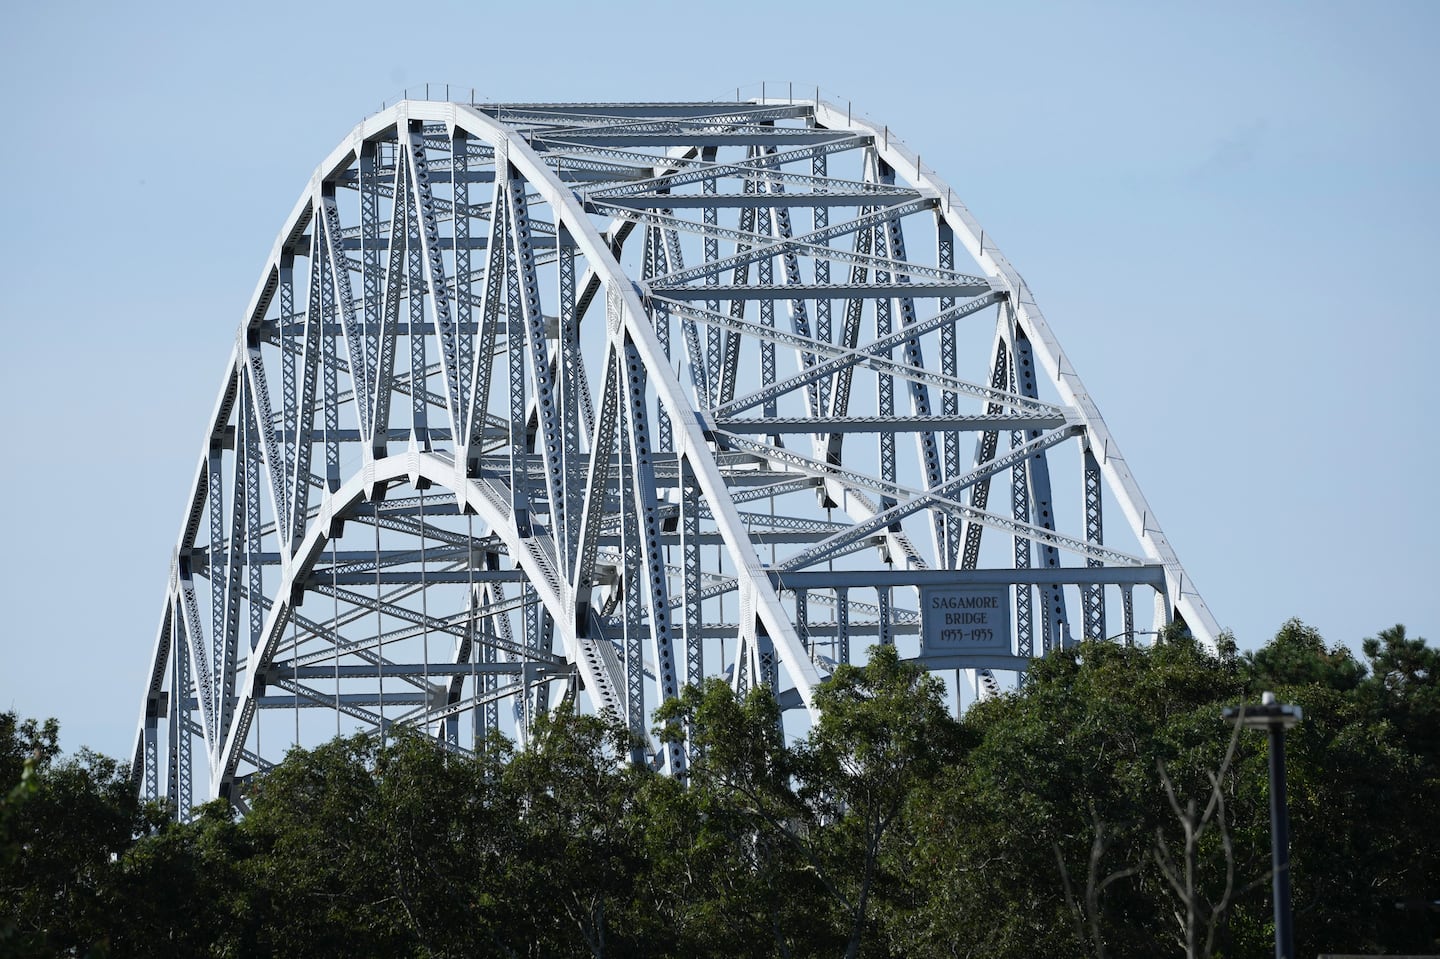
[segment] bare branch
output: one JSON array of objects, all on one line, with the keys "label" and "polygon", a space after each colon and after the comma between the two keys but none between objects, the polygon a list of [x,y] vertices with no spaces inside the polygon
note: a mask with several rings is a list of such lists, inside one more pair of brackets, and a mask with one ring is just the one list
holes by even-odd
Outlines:
[{"label": "bare branch", "polygon": [[1071,913],[1074,931],[1077,941],[1089,952],[1089,944],[1086,939],[1084,929],[1084,922],[1081,908],[1074,895],[1073,888],[1061,848],[1058,842],[1052,843],[1062,880],[1062,885],[1067,905]]}]

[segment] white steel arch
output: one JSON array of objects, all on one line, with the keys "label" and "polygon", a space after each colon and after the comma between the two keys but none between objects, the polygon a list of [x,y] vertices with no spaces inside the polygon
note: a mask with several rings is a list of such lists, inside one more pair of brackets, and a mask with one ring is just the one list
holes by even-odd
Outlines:
[{"label": "white steel arch", "polygon": [[[935,668],[966,666],[975,695],[1000,687],[996,673],[1083,636],[1137,635],[1132,595],[1137,586],[1154,596],[1153,630],[1178,615],[1207,642],[1218,632],[1028,289],[948,187],[888,132],[820,100],[726,103],[472,104],[407,101],[366,120],[319,166],[283,227],[245,314],[211,419],[170,572],[131,767],[144,795],[171,798],[184,816],[195,791],[193,744],[203,744],[207,792],[243,802],[244,783],[292,744],[351,730],[416,725],[458,751],[497,728],[522,739],[533,716],[567,698],[624,717],[637,737],[635,760],[680,769],[684,746],[649,739],[649,711],[687,682],[721,674],[738,687],[769,683],[787,706],[809,711],[817,683],[872,642],[894,642]],[[957,584],[1000,592],[1010,633],[988,659],[945,657],[926,647],[916,589]],[[989,505],[992,486],[1010,495],[1000,511]],[[1105,526],[1109,504],[1127,521]],[[975,266],[956,269],[957,245]]]}]

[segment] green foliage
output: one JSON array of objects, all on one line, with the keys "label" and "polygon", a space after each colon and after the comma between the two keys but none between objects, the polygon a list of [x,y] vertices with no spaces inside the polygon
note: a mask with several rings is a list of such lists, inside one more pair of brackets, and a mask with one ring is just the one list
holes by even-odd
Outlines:
[{"label": "green foliage", "polygon": [[[934,794],[929,816],[946,819],[949,828],[929,833],[922,858],[927,886],[949,886],[949,895],[932,898],[922,910],[924,939],[915,945],[929,954],[943,954],[947,933],[968,916],[987,915],[985,923],[969,922],[970,950],[990,956],[1067,955],[1078,948],[1056,861],[1058,853],[1070,875],[1085,881],[1098,822],[1105,829],[1098,878],[1131,868],[1139,875],[1108,886],[1099,921],[1113,955],[1163,955],[1173,951],[1168,930],[1174,905],[1153,863],[1157,832],[1171,842],[1176,825],[1159,773],[1162,763],[1180,795],[1203,798],[1208,791],[1207,773],[1221,763],[1230,731],[1219,719],[1219,704],[1238,700],[1240,684],[1234,665],[1210,656],[1191,640],[1174,635],[1152,650],[1089,642],[1036,664],[1022,693],[980,703],[965,720],[980,740]],[[1232,814],[1247,822],[1244,795],[1232,800]],[[1242,865],[1254,876],[1255,862]]]},{"label": "green foliage", "polygon": [[135,837],[158,823],[158,811],[143,807],[116,761],[84,750],[70,759],[59,759],[57,724],[52,720],[42,725],[7,712],[0,715],[0,791],[6,797],[0,811],[0,846],[0,952],[16,955],[104,954],[109,948],[113,859],[128,848]]},{"label": "green foliage", "polygon": [[1367,688],[1370,709],[1375,715],[1387,718],[1399,728],[1405,741],[1420,748],[1419,758],[1426,764],[1428,775],[1435,776],[1440,758],[1440,649],[1429,647],[1424,639],[1407,637],[1404,625],[1396,625],[1380,632],[1378,637],[1364,639],[1363,650],[1370,663],[1373,679]]},{"label": "green foliage", "polygon": [[1328,648],[1318,631],[1295,618],[1285,623],[1272,641],[1264,647],[1246,656],[1252,694],[1281,687],[1320,686],[1344,692],[1354,690],[1365,678],[1366,670],[1345,647],[1338,645]]},{"label": "green foliage", "polygon": [[875,939],[885,918],[893,921],[914,909],[915,889],[906,889],[910,849],[916,837],[904,819],[907,809],[943,771],[961,762],[963,738],[960,724],[950,717],[943,700],[943,684],[920,668],[899,660],[894,646],[876,646],[865,667],[841,666],[816,695],[822,717],[801,749],[805,794],[827,825],[816,855],[826,863],[839,920],[847,934],[845,956],[854,956]]},{"label": "green foliage", "polygon": [[675,844],[658,852],[671,871],[685,874],[686,899],[671,906],[684,917],[685,945],[700,955],[834,955],[838,936],[824,920],[835,890],[816,847],[821,825],[816,809],[806,802],[801,789],[801,757],[784,742],[778,705],[768,690],[761,688],[740,699],[721,681],[711,679],[701,688],[686,688],[681,697],[661,709],[658,719],[688,730],[693,752],[686,791],[672,809],[685,817],[671,820]]},{"label": "green foliage", "polygon": [[[1182,956],[1186,917],[1215,932],[1214,955],[1265,955],[1271,948],[1266,737],[1232,730],[1219,711],[1268,689],[1304,708],[1305,722],[1287,734],[1296,925],[1301,953],[1440,950],[1440,929],[1428,914],[1395,907],[1440,892],[1440,652],[1395,626],[1364,642],[1365,663],[1293,620],[1265,647],[1241,656],[1226,642],[1212,654],[1177,628],[1150,649],[1089,642],[1035,663],[1022,688],[950,717],[938,681],[882,646],[863,667],[841,667],[817,694],[821,713],[806,737],[787,743],[776,699],[764,688],[739,698],[719,680],[686,690],[658,713],[664,737],[687,736],[689,765],[683,782],[630,764],[631,744],[619,723],[562,709],[542,720],[524,750],[495,739],[476,755],[454,753],[417,734],[340,740],[291,756],[248,786],[243,819],[222,802],[199,807],[183,826],[140,804],[117,763],[88,753],[62,760],[55,727],[0,713],[0,955],[391,956]],[[1210,809],[1210,825],[1187,843],[1185,826]]]}]

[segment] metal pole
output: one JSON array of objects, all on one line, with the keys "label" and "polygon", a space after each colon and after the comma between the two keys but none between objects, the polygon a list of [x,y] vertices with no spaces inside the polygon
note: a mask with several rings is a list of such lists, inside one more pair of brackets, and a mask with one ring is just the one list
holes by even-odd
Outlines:
[{"label": "metal pole", "polygon": [[1269,725],[1269,762],[1271,830],[1272,834],[1272,887],[1276,933],[1275,948],[1276,959],[1295,959],[1291,902],[1291,881],[1289,869],[1288,834],[1289,830],[1286,785],[1284,726],[1279,722]]},{"label": "metal pole", "polygon": [[1286,784],[1284,737],[1286,729],[1303,721],[1303,711],[1299,706],[1278,703],[1273,692],[1266,691],[1259,705],[1232,707],[1222,710],[1222,717],[1245,728],[1265,730],[1269,736],[1269,779],[1272,849],[1272,891],[1275,931],[1275,959],[1295,959],[1291,899],[1291,878],[1289,868],[1289,829]]}]

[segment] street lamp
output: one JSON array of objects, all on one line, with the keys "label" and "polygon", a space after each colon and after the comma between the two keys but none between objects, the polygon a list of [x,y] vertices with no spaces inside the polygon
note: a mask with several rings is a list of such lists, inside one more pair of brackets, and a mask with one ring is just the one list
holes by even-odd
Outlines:
[{"label": "street lamp", "polygon": [[1267,730],[1269,737],[1269,776],[1272,843],[1272,890],[1274,905],[1276,959],[1294,959],[1294,952],[1288,843],[1289,824],[1286,797],[1284,731],[1302,721],[1303,713],[1299,706],[1278,703],[1273,691],[1263,693],[1261,704],[1225,708],[1221,715],[1227,720],[1247,728]]}]

